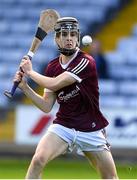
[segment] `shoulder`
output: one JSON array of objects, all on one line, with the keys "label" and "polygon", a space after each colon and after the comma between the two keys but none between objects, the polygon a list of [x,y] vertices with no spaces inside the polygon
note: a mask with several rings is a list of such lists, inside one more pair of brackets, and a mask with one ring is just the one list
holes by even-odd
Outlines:
[{"label": "shoulder", "polygon": [[91,62],[93,62],[94,64],[95,61],[93,57],[89,54],[83,51],[80,51],[82,57],[85,58]]},{"label": "shoulder", "polygon": [[57,65],[59,62],[59,57],[57,57],[53,59],[49,62],[47,67],[49,68],[52,67],[57,66]]},{"label": "shoulder", "polygon": [[84,64],[88,66],[86,67],[95,67],[96,65],[96,63],[93,57],[89,54],[85,52],[80,50],[78,57],[80,58],[77,58],[77,63],[81,64],[81,62],[84,66]]},{"label": "shoulder", "polygon": [[58,57],[54,59],[49,62],[45,70],[45,75],[48,76],[52,77],[52,76],[54,73],[55,68],[58,66],[59,62],[59,58]]},{"label": "shoulder", "polygon": [[79,52],[76,58],[72,63],[69,68],[68,71],[76,75],[82,79],[84,79],[92,75],[91,73],[95,72],[96,70],[95,60],[88,54],[82,51],[79,51]]}]

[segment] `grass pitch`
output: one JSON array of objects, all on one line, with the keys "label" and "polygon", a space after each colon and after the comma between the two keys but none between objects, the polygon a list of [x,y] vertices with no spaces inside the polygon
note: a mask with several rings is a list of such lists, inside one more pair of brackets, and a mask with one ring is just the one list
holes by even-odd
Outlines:
[{"label": "grass pitch", "polygon": [[[74,159],[75,160],[69,159],[64,159],[61,158],[59,159],[54,160],[48,164],[44,171],[43,178],[50,179],[99,179],[99,176],[93,168],[89,165],[88,161],[84,160]],[[24,179],[27,169],[29,165],[30,160],[18,159],[5,159],[7,160],[2,159],[1,161],[0,159],[0,179]],[[118,174],[120,179],[137,179],[137,165],[126,165],[128,164],[122,165],[118,165],[117,163],[117,168]]]}]

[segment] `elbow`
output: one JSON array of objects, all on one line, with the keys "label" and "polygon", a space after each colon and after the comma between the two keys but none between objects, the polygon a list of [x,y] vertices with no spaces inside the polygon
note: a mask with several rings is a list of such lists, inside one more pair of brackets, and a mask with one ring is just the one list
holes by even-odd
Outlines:
[{"label": "elbow", "polygon": [[52,110],[50,109],[44,109],[43,111],[44,113],[48,113]]},{"label": "elbow", "polygon": [[48,104],[47,104],[43,107],[42,111],[45,113],[47,113],[51,112],[52,108],[53,107]]},{"label": "elbow", "polygon": [[39,107],[41,111],[43,111],[45,113],[49,113],[52,109],[52,107],[48,104],[47,103],[43,104],[41,107]]},{"label": "elbow", "polygon": [[47,99],[43,97],[42,98],[43,100],[42,101],[40,105],[39,104],[39,109],[45,113],[49,113],[52,109],[53,105],[50,100],[49,102],[48,99]]},{"label": "elbow", "polygon": [[49,84],[47,88],[54,92],[58,91],[61,87],[62,89],[62,81],[61,80],[57,78],[53,78]]},{"label": "elbow", "polygon": [[58,86],[51,86],[50,89],[51,91],[55,92],[60,89]]},{"label": "elbow", "polygon": [[55,92],[61,88],[58,83],[52,83],[49,88],[51,91]]},{"label": "elbow", "polygon": [[45,113],[49,113],[51,110],[51,108],[46,108],[44,109],[40,109]]}]

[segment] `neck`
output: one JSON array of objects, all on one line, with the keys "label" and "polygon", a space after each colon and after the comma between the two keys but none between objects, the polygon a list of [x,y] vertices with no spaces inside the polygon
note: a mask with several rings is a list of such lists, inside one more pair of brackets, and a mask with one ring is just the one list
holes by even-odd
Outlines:
[{"label": "neck", "polygon": [[61,64],[66,64],[72,59],[75,54],[74,52],[74,54],[70,56],[66,56],[62,54],[61,53],[60,58]]},{"label": "neck", "polygon": [[59,57],[61,64],[66,64],[70,61],[76,57],[79,50],[79,48],[77,48],[77,51],[73,54],[69,56],[66,56],[62,54],[60,54],[60,59]]}]

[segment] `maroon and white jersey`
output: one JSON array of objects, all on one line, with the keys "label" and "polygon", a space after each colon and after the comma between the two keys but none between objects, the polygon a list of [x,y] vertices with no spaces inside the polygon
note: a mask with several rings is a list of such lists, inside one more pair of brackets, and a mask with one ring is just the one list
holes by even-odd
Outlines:
[{"label": "maroon and white jersey", "polygon": [[52,122],[55,123],[60,124],[64,126],[69,128],[73,128],[80,131],[87,132],[95,131],[103,128],[108,125],[108,121],[105,118],[100,111],[99,106],[99,100],[98,83],[96,67],[95,60],[89,55],[85,53],[78,49],[75,55],[72,60],[70,60],[67,64],[63,65],[61,63],[59,60],[59,57],[50,62],[46,70],[46,76],[51,77],[55,77],[66,71],[68,73],[72,76],[77,80],[76,83],[72,84],[57,91],[56,90],[57,100],[60,106],[58,111],[56,115],[56,119]]}]

